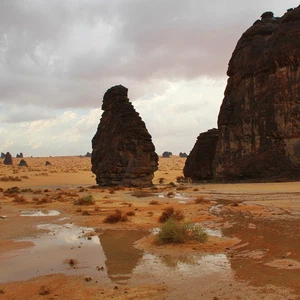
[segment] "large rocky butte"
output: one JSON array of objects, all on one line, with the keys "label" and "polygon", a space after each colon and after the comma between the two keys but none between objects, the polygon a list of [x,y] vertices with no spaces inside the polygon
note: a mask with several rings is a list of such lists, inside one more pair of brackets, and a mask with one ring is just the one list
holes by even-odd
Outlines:
[{"label": "large rocky butte", "polygon": [[96,133],[92,140],[92,170],[96,177],[97,184],[101,186],[131,186],[144,187],[151,186],[154,173],[158,168],[158,156],[155,151],[151,136],[148,132],[144,123],[129,100],[127,96],[128,89],[123,86],[119,85],[111,88],[104,94],[102,109],[104,111]]},{"label": "large rocky butte", "polygon": [[[213,163],[209,172],[213,173],[212,179],[218,181],[253,180],[287,180],[300,178],[300,35],[300,6],[294,9],[290,9],[280,18],[275,18],[272,12],[266,12],[240,38],[230,60],[227,73],[229,77],[218,119],[218,139]],[[199,180],[203,180],[203,175],[199,176],[195,164],[195,171],[189,177]]]}]

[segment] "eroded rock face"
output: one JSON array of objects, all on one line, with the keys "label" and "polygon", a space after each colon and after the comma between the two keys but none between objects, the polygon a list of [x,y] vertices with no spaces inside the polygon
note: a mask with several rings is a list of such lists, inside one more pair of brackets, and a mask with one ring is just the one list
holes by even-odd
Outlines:
[{"label": "eroded rock face", "polygon": [[214,179],[219,180],[258,179],[292,178],[299,177],[300,172],[300,35],[300,7],[290,10],[281,18],[274,18],[272,12],[267,12],[262,15],[261,20],[256,21],[241,37],[232,55],[227,73],[229,77],[223,102],[220,111],[218,121],[219,135],[214,163]]},{"label": "eroded rock face", "polygon": [[128,89],[120,85],[111,88],[104,95],[102,108],[104,112],[103,113],[96,133],[92,140],[92,170],[96,177],[97,184],[103,186],[112,186],[116,185],[146,187],[151,186],[154,173],[158,168],[158,157],[155,152],[155,148],[152,142],[151,136],[148,132],[144,123],[137,113],[127,97]]},{"label": "eroded rock face", "polygon": [[218,138],[218,129],[215,128],[202,133],[198,136],[197,140],[186,161],[183,172],[185,177],[189,177],[194,181],[213,180],[213,162],[215,155]]},{"label": "eroded rock face", "polygon": [[6,165],[12,165],[13,163],[12,155],[8,152],[5,154],[4,162],[2,162]]}]

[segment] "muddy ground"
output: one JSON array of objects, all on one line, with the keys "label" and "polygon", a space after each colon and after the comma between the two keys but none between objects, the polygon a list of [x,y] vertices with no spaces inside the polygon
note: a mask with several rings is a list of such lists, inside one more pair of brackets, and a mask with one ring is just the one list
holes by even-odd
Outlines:
[{"label": "muddy ground", "polygon": [[[95,178],[90,169],[90,158],[81,157],[25,158],[29,167],[17,167],[19,159],[14,159],[14,166],[0,165],[0,264],[0,299],[216,299],[300,299],[300,195],[299,182],[243,184],[205,184],[177,183],[176,178],[181,175],[185,159],[175,156],[159,160],[159,170],[155,175],[153,189],[111,189],[95,187]],[[187,221],[199,224],[210,236],[205,244],[197,243],[157,245],[155,232],[162,225],[157,221],[164,209],[170,207],[181,211]],[[112,224],[104,222],[105,218],[118,208],[128,219]],[[75,205],[77,200],[91,194],[96,203],[90,205]],[[45,166],[46,159],[51,162],[52,166]],[[19,187],[14,190],[8,190],[13,187]]]}]

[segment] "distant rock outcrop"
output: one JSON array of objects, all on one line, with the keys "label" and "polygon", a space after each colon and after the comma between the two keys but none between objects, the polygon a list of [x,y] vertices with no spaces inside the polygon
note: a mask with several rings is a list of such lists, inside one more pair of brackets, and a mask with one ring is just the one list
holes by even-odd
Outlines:
[{"label": "distant rock outcrop", "polygon": [[23,159],[21,159],[21,160],[18,165],[18,166],[27,167],[28,167],[28,166],[27,162]]},{"label": "distant rock outcrop", "polygon": [[146,187],[151,186],[154,173],[158,168],[158,158],[151,137],[146,128],[145,124],[140,117],[127,97],[128,89],[120,85],[110,88],[104,95],[102,108],[104,111],[96,133],[92,140],[92,170],[96,177],[97,184],[103,186],[112,186],[116,185]]},{"label": "distant rock outcrop", "polygon": [[85,156],[86,157],[92,157],[92,154],[89,152],[87,152]]},{"label": "distant rock outcrop", "polygon": [[51,162],[47,161],[45,162],[45,166],[51,166],[52,165]]},{"label": "distant rock outcrop", "polygon": [[1,152],[1,159],[4,159],[5,157],[5,153]]},{"label": "distant rock outcrop", "polygon": [[4,162],[2,162],[6,165],[12,165],[13,163],[12,155],[8,152],[5,154]]},{"label": "distant rock outcrop", "polygon": [[169,158],[172,154],[172,152],[166,151],[162,153],[162,157],[165,158]]},{"label": "distant rock outcrop", "polygon": [[16,158],[23,158],[23,153],[21,151],[21,153],[16,155]]},{"label": "distant rock outcrop", "polygon": [[185,153],[180,152],[179,155],[179,156],[185,158],[189,156],[184,152]]},{"label": "distant rock outcrop", "polygon": [[215,155],[218,138],[218,129],[215,128],[203,133],[199,135],[195,144],[186,161],[183,172],[185,177],[191,178],[193,181],[212,180],[213,178],[213,162]]},{"label": "distant rock outcrop", "polygon": [[[282,18],[275,18],[272,12],[266,12],[240,38],[230,60],[227,73],[229,77],[218,119],[218,140],[212,166],[213,179],[217,181],[256,180],[286,180],[300,178],[300,6],[294,9],[290,9]],[[203,154],[203,150],[199,150],[199,157]]]}]

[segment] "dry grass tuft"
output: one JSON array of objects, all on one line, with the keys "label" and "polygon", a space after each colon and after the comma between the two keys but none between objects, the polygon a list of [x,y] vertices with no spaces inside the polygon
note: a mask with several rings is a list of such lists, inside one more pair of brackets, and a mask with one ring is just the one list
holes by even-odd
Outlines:
[{"label": "dry grass tuft", "polygon": [[206,199],[202,196],[198,196],[195,200],[195,204],[205,204],[210,202],[210,201]]},{"label": "dry grass tuft", "polygon": [[159,202],[156,200],[152,200],[148,203],[151,205],[159,205]]},{"label": "dry grass tuft", "polygon": [[166,207],[159,218],[159,222],[163,223],[167,221],[167,220],[171,218],[178,221],[184,220],[184,215],[182,211],[180,210],[176,210],[172,207],[168,207],[167,209]]},{"label": "dry grass tuft", "polygon": [[95,204],[95,202],[93,196],[89,194],[90,195],[83,196],[74,201],[74,205],[91,205]]},{"label": "dry grass tuft", "polygon": [[15,196],[14,197],[13,202],[22,203],[27,203],[27,201],[24,196],[17,195]]},{"label": "dry grass tuft", "polygon": [[116,223],[120,221],[123,222],[128,221],[128,215],[123,213],[123,212],[117,209],[116,209],[114,213],[112,213],[109,215],[104,219],[104,223]]}]

